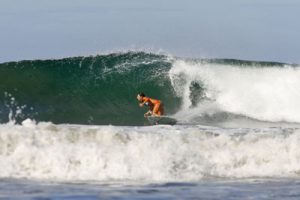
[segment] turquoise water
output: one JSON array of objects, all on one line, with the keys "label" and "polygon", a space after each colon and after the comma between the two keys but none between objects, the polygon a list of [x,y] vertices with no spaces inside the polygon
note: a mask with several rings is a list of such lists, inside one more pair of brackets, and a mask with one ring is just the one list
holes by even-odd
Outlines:
[{"label": "turquoise water", "polygon": [[[3,123],[8,121],[8,113],[11,108],[15,112],[17,106],[27,105],[22,111],[22,115],[16,116],[17,120],[21,121],[29,117],[39,121],[51,121],[55,123],[101,124],[130,125],[142,125],[144,120],[140,117],[144,111],[138,108],[136,98],[137,93],[142,90],[149,94],[168,102],[166,106],[170,113],[175,112],[179,99],[175,97],[172,93],[170,82],[166,75],[172,64],[167,60],[166,56],[150,54],[129,52],[129,53],[112,54],[89,57],[81,57],[69,58],[58,60],[43,60],[25,61],[0,64],[0,74],[1,84],[0,89],[1,115],[0,119]],[[15,98],[15,102],[11,103],[11,97]]]}]

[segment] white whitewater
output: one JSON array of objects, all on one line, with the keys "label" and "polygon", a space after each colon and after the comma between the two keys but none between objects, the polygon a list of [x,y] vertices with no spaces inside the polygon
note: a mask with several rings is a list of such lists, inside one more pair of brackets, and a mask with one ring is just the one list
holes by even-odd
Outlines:
[{"label": "white whitewater", "polygon": [[[180,111],[177,113],[177,117],[189,120],[195,117],[205,114],[213,114],[219,112],[223,112],[230,113],[264,121],[277,122],[283,121],[288,122],[300,122],[300,68],[288,66],[284,67],[240,66],[236,66],[217,64],[196,62],[177,60],[174,63],[169,73],[170,78],[177,95],[183,98],[183,104]],[[192,103],[190,98],[191,92],[190,86],[192,82],[196,82],[205,88],[204,95],[207,100],[198,104],[198,106],[191,108]]]},{"label": "white whitewater", "polygon": [[231,178],[272,177],[299,177],[300,169],[300,131],[296,128],[232,129],[226,129],[201,126],[163,126],[141,127],[94,126],[72,125],[56,125],[49,123],[41,123],[37,124],[27,119],[22,125],[0,124],[0,160],[1,164],[0,178],[23,178],[62,181],[85,181],[89,180],[102,181],[144,181],[148,182],[191,181],[198,181],[207,178]]}]

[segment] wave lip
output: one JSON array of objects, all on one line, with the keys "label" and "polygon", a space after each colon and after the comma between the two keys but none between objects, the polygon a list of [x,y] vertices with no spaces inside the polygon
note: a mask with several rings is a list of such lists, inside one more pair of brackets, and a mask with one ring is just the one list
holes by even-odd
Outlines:
[{"label": "wave lip", "polygon": [[40,179],[60,181],[86,181],[90,180],[101,181],[144,181],[148,182],[191,181],[196,181],[208,178],[226,178],[279,177],[299,177],[300,167],[299,163],[300,151],[298,147],[300,144],[299,129],[293,128],[237,129],[225,129],[200,126],[176,126],[130,127],[67,125],[56,125],[49,123],[40,123],[36,125],[28,120],[23,126],[7,124],[0,126],[0,160],[4,165],[0,172],[0,177]]}]

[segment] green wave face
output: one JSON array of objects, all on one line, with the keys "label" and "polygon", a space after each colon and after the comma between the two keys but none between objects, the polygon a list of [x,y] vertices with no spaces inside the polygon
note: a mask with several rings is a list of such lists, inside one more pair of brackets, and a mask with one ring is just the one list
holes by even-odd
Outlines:
[{"label": "green wave face", "polygon": [[[13,62],[0,64],[0,124],[12,120],[18,123],[27,118],[31,118],[37,121],[49,121],[56,123],[89,124],[105,125],[109,124],[116,125],[142,125],[147,123],[143,116],[147,109],[139,107],[136,97],[137,93],[142,91],[148,96],[162,100],[165,106],[166,114],[176,118],[181,123],[202,124],[206,121],[215,124],[216,120],[221,122],[227,119],[245,117],[265,121],[277,121],[300,122],[300,116],[297,111],[300,105],[298,100],[300,97],[298,91],[293,88],[299,88],[300,82],[300,67],[281,63],[236,60],[232,59],[192,59],[172,58],[168,56],[141,52],[127,52],[85,57],[77,57],[54,60],[40,60]],[[294,101],[285,101],[289,99]]]},{"label": "green wave face", "polygon": [[169,114],[176,112],[180,104],[180,99],[175,96],[169,79],[167,73],[172,64],[166,56],[150,54],[141,52],[130,52],[123,53],[96,56],[67,58],[58,60],[41,60],[14,62],[0,64],[0,117],[1,123],[7,122],[10,115],[14,116],[15,120],[19,122],[29,117],[39,121],[49,121],[57,123],[100,124],[127,125],[141,125],[144,123],[143,114],[147,108],[139,108],[136,96],[139,91],[143,91],[147,95],[164,101]]}]

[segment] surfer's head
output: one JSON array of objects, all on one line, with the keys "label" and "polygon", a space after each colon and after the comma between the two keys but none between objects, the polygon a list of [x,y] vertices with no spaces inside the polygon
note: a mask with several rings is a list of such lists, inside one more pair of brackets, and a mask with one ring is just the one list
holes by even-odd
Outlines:
[{"label": "surfer's head", "polygon": [[145,95],[143,92],[139,92],[137,96],[137,100],[140,101],[142,101],[142,98],[146,96]]}]

